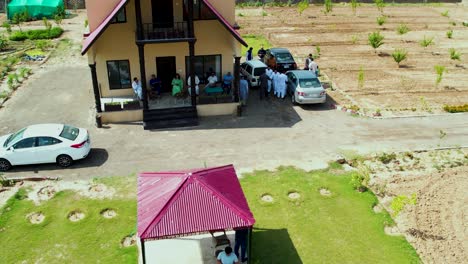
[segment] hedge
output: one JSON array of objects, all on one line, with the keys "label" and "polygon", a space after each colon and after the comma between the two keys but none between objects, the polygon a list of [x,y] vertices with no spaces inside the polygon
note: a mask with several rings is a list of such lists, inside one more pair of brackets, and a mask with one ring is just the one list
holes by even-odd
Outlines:
[{"label": "hedge", "polygon": [[467,112],[468,112],[468,104],[464,104],[466,105],[453,106],[445,105],[444,108],[445,111],[450,113]]},{"label": "hedge", "polygon": [[61,36],[63,32],[63,29],[59,27],[54,27],[49,30],[45,29],[36,30],[20,31],[16,31],[14,32],[10,35],[9,39],[13,41],[23,41],[27,39],[33,40],[42,39],[50,39],[57,38]]}]

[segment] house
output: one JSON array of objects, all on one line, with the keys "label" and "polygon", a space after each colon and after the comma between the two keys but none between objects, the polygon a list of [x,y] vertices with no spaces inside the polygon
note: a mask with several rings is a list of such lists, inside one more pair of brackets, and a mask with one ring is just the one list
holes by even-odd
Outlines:
[{"label": "house", "polygon": [[[97,112],[101,115],[103,122],[143,121],[145,129],[180,126],[189,126],[198,124],[198,115],[232,114],[238,106],[237,94],[241,45],[248,46],[234,28],[235,22],[235,0],[86,0],[88,18],[89,34],[85,37],[81,55],[87,55],[91,73]],[[220,80],[225,73],[232,72],[235,77],[232,98],[220,104],[198,105],[195,92],[188,98],[179,100],[170,96],[172,78],[176,73],[180,74],[187,90],[187,77],[197,75],[201,82],[201,90],[206,82],[206,74],[214,70]],[[131,84],[134,77],[142,80],[143,96],[142,109],[110,112],[103,108],[104,102],[119,102],[130,101],[134,96]],[[152,74],[156,74],[162,81],[165,100],[149,100],[148,95],[148,82]]]}]

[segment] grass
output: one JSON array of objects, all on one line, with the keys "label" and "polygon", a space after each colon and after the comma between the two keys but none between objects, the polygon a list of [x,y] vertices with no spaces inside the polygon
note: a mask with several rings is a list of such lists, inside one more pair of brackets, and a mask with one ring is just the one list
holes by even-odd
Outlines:
[{"label": "grass", "polygon": [[[83,197],[71,191],[64,191],[56,194],[54,198],[37,206],[27,199],[20,199],[23,194],[9,200],[7,205],[0,212],[0,229],[6,228],[0,234],[0,253],[3,263],[33,263],[37,262],[50,263],[87,263],[91,260],[95,260],[101,263],[136,263],[137,253],[136,247],[121,248],[120,243],[121,239],[135,231],[136,206],[135,195],[131,196],[121,195],[112,199],[94,200]],[[134,177],[118,177],[103,180],[108,186],[112,186],[120,194],[136,190]],[[32,212],[41,212],[46,216],[44,221],[36,226],[30,223],[24,216]],[[78,208],[86,214],[85,218],[78,222],[70,222],[67,218],[68,213]],[[100,215],[100,211],[106,208],[113,208],[117,213],[117,217],[110,219],[105,219]]]},{"label": "grass", "polygon": [[[253,47],[253,56],[256,57],[256,53],[261,47],[263,44],[264,50],[268,49],[272,47],[272,44],[262,35],[254,35],[248,34],[250,35],[243,35],[244,40],[248,43],[249,47]],[[248,47],[246,47],[242,46],[242,54],[243,56],[247,53]]]},{"label": "grass", "polygon": [[[416,263],[420,262],[416,252],[408,242],[401,236],[389,236],[384,233],[384,226],[393,224],[392,220],[388,213],[374,213],[372,208],[377,202],[376,196],[369,192],[360,193],[354,190],[350,183],[351,173],[332,175],[327,170],[322,171],[306,172],[289,167],[279,169],[275,172],[260,171],[247,175],[240,181],[256,221],[253,237],[253,248],[252,257],[253,263],[351,263],[356,261],[360,263]],[[270,194],[274,198],[274,203],[265,203],[259,198],[266,193]],[[318,190],[323,187],[329,189],[333,194],[329,197],[321,196]],[[288,199],[288,193],[292,191],[298,192],[301,196],[298,200]]]}]

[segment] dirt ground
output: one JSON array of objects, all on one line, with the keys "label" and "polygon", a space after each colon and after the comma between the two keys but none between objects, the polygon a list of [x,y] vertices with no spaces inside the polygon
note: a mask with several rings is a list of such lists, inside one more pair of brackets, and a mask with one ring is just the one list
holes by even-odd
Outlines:
[{"label": "dirt ground", "polygon": [[378,161],[378,157],[372,161],[365,162],[373,170],[372,187],[373,191],[379,194],[379,201],[388,211],[392,212],[391,205],[394,198],[401,195],[407,196],[416,195],[417,199],[415,205],[406,205],[402,212],[394,218],[397,226],[390,229],[397,233],[403,234],[410,243],[414,246],[424,263],[463,263],[468,257],[468,196],[466,192],[468,185],[468,149],[433,151],[417,153],[409,152],[397,154],[396,158],[387,164]]},{"label": "dirt ground", "polygon": [[[388,17],[384,26],[379,26],[375,19],[381,15],[374,5],[365,5],[358,7],[356,17],[353,13],[351,7],[343,4],[335,4],[331,14],[324,15],[322,6],[311,6],[300,16],[294,7],[240,8],[236,10],[236,19],[241,28],[241,34],[261,34],[268,38],[274,47],[285,47],[291,51],[301,68],[308,53],[316,53],[316,46],[320,47],[321,53],[317,61],[322,70],[334,81],[339,90],[328,92],[339,104],[349,106],[356,104],[363,111],[372,113],[380,108],[382,115],[403,115],[423,113],[436,113],[443,112],[442,105],[459,105],[468,103],[468,27],[462,25],[462,21],[467,19],[468,8],[455,4],[433,5],[401,5],[384,7],[384,15]],[[367,42],[368,33],[379,31],[385,36],[383,45],[374,52]],[[408,50],[408,58],[398,67],[391,54],[396,48]],[[436,75],[434,65],[444,65],[447,70],[439,86],[435,85]],[[449,48],[454,48],[462,54],[460,61],[450,60]],[[406,24],[411,31],[403,35],[397,34],[396,29],[400,24]],[[418,43],[425,37],[434,39],[434,44],[424,48]],[[364,87],[358,88],[358,74],[361,66],[364,71]],[[446,38],[446,32],[453,29],[453,39]],[[448,9],[449,18],[440,14]]]}]

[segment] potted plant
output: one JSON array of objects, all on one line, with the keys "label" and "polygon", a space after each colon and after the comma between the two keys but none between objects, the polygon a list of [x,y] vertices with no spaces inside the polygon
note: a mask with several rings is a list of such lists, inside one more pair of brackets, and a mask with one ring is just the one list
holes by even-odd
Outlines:
[{"label": "potted plant", "polygon": [[138,101],[128,101],[123,103],[123,109],[126,110],[137,110],[141,108],[140,106],[140,102]]},{"label": "potted plant", "polygon": [[104,106],[104,110],[105,112],[116,111],[121,111],[122,109],[121,102],[111,102],[109,103],[105,103]]}]

